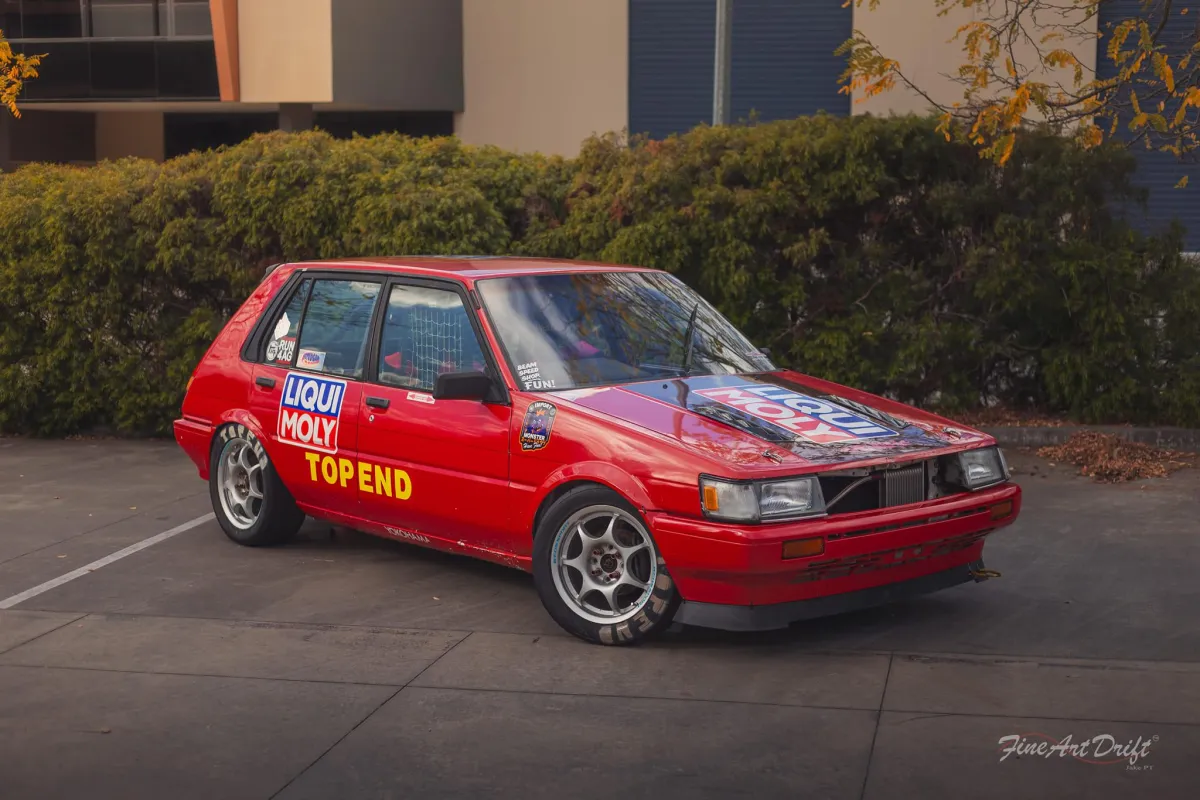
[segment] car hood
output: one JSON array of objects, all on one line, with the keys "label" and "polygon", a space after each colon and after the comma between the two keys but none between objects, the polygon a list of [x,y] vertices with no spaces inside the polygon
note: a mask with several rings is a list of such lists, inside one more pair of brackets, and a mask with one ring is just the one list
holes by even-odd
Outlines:
[{"label": "car hood", "polygon": [[625,423],[676,439],[686,447],[745,468],[765,470],[806,465],[826,467],[851,465],[857,462],[886,463],[900,458],[923,457],[989,444],[990,436],[911,407],[789,371],[740,375],[700,376],[644,382],[609,387],[553,392],[553,396]]}]

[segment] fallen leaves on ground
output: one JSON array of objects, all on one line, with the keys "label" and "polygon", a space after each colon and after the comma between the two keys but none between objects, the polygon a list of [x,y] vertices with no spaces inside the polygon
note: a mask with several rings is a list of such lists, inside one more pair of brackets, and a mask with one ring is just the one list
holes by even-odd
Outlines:
[{"label": "fallen leaves on ground", "polygon": [[1047,416],[1031,411],[1021,411],[1002,408],[988,408],[948,414],[951,418],[963,424],[978,427],[1006,427],[1015,426],[1038,427],[1060,427],[1064,425],[1071,424],[1069,420]]},{"label": "fallen leaves on ground", "polygon": [[1170,450],[1136,442],[1131,442],[1114,435],[1095,432],[1082,432],[1072,435],[1065,443],[1039,448],[1038,455],[1051,461],[1069,463],[1079,467],[1081,474],[1102,482],[1118,482],[1148,478],[1165,477],[1176,470],[1196,465],[1197,454]]}]

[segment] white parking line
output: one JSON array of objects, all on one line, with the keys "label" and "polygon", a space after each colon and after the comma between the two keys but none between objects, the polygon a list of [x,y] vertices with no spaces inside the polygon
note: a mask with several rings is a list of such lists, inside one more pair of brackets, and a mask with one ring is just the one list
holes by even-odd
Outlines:
[{"label": "white parking line", "polygon": [[0,610],[9,609],[25,601],[135,553],[187,531],[215,518],[214,513],[209,513],[132,545],[44,583],[0,601]]}]

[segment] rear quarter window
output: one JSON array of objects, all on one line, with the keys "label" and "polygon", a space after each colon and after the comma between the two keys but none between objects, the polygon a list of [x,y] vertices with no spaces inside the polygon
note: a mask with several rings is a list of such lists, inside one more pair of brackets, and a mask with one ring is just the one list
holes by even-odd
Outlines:
[{"label": "rear quarter window", "polygon": [[289,366],[294,362],[297,338],[303,311],[312,287],[312,279],[304,279],[283,310],[272,322],[267,333],[267,339],[262,357],[265,362],[280,366]]}]

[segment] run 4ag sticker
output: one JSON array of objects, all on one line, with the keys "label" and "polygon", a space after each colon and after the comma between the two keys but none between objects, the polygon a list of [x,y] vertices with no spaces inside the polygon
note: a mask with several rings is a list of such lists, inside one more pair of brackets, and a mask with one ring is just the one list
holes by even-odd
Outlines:
[{"label": "run 4ag sticker", "polygon": [[299,354],[298,367],[315,370],[321,370],[324,366],[326,356],[326,352],[309,349],[300,349]]},{"label": "run 4ag sticker", "polygon": [[295,350],[296,339],[293,337],[283,337],[285,338],[275,339],[269,342],[266,352],[267,361],[285,364],[290,364]]},{"label": "run 4ag sticker", "polygon": [[526,451],[539,450],[545,447],[549,442],[556,413],[556,408],[553,404],[542,401],[538,401],[531,404],[528,408],[524,418],[520,440],[522,450]]},{"label": "run 4ag sticker", "polygon": [[427,404],[433,404],[436,402],[432,395],[421,392],[408,391],[406,396],[407,400]]},{"label": "run 4ag sticker", "polygon": [[741,411],[788,433],[817,444],[834,444],[897,436],[896,432],[864,416],[837,405],[776,386],[751,384],[734,387],[725,387],[697,390],[693,393]]},{"label": "run 4ag sticker", "polygon": [[347,383],[342,380],[290,372],[286,377],[281,398],[277,434],[280,441],[324,453],[333,454],[337,453],[338,427]]}]

